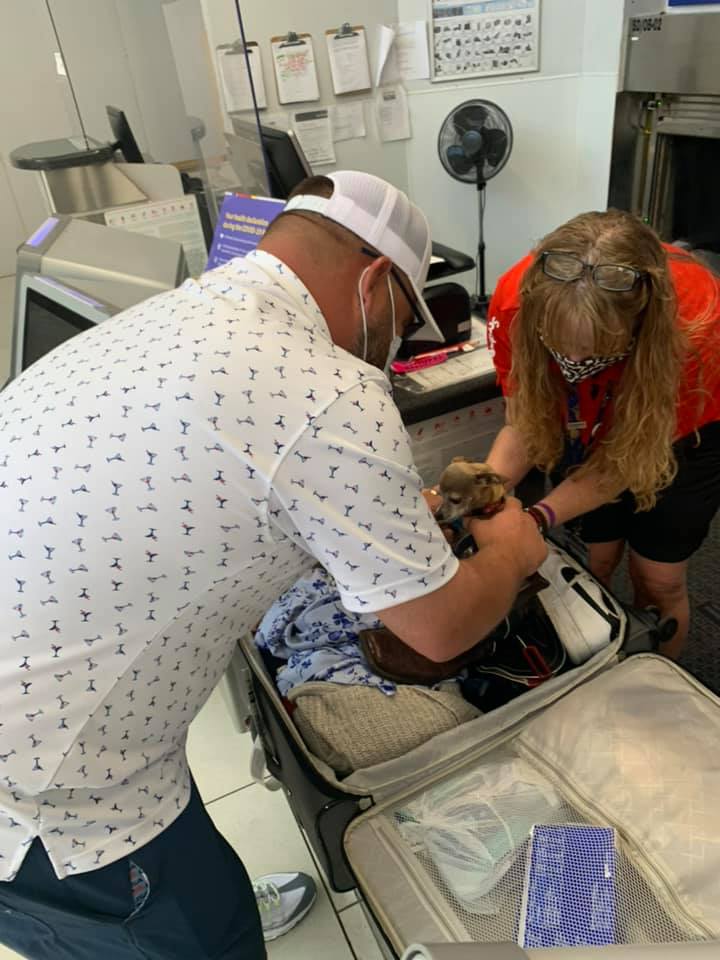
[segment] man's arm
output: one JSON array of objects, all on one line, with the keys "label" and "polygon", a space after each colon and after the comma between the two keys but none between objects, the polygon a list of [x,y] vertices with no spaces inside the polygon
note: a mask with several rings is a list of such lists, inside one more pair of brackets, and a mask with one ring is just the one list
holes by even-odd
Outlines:
[{"label": "man's arm", "polygon": [[453,658],[469,649],[485,637],[508,613],[525,578],[537,570],[547,555],[547,548],[539,533],[534,520],[523,512],[518,501],[510,498],[503,511],[492,518],[470,521],[469,527],[479,548],[475,556],[461,562],[455,576],[443,586],[429,594],[377,613],[386,626],[409,646],[433,661],[442,662]]},{"label": "man's arm", "polygon": [[[293,444],[273,479],[269,510],[272,525],[316,557],[334,577],[344,604],[350,611],[378,614],[402,640],[437,661],[446,660],[477,643],[506,615],[525,576],[537,569],[547,553],[535,523],[512,498],[496,518],[471,522],[471,530],[480,550],[478,557],[458,562],[423,498],[421,481],[413,465],[408,436],[384,386],[369,383],[363,391],[361,384],[334,401]],[[361,401],[361,417],[354,402]]]}]

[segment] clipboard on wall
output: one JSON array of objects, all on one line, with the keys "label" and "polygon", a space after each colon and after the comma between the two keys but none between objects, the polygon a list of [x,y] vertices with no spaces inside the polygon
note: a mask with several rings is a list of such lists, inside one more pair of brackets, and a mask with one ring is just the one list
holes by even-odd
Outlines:
[{"label": "clipboard on wall", "polygon": [[365,28],[361,25],[353,26],[345,22],[341,27],[326,31],[326,40],[334,90],[335,95],[340,95],[370,90],[372,86]]},{"label": "clipboard on wall", "polygon": [[233,43],[220,45],[216,49],[216,60],[226,112],[230,114],[254,109],[254,106],[247,65],[249,63],[258,109],[267,108],[267,99],[263,73],[260,48],[257,42],[248,42],[246,48],[240,40]]},{"label": "clipboard on wall", "polygon": [[271,37],[271,46],[278,93],[279,104],[315,101],[320,99],[317,71],[312,38],[309,33],[298,34],[291,31],[287,35]]}]

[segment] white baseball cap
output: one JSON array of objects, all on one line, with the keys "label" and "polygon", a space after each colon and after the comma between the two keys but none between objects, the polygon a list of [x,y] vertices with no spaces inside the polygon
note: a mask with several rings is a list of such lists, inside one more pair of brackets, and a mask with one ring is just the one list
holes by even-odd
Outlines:
[{"label": "white baseball cap", "polygon": [[422,296],[422,291],[426,282],[431,258],[431,240],[429,224],[423,212],[401,191],[385,181],[373,175],[354,171],[340,171],[327,175],[334,185],[334,192],[330,198],[301,194],[294,197],[287,203],[284,212],[303,211],[313,212],[333,221],[355,234],[375,250],[391,259],[406,275],[414,293],[417,310],[425,324],[414,329],[407,339],[443,343],[445,339]]}]

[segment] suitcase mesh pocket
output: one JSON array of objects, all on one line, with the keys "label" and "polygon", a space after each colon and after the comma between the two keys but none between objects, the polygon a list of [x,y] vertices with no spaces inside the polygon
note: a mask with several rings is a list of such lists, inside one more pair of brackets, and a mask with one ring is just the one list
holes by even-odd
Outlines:
[{"label": "suitcase mesh pocket", "polygon": [[[646,879],[643,861],[608,824],[589,820],[523,758],[506,748],[487,755],[480,767],[433,786],[385,814],[404,859],[441,895],[433,899],[465,928],[470,939],[479,942],[523,941],[526,946],[548,946],[680,942],[708,939],[677,904],[673,894],[658,878]],[[538,846],[543,833],[534,827],[556,824],[605,830],[556,830],[563,837],[605,837],[610,845],[606,860],[601,864],[590,855],[579,865],[570,861],[567,848],[553,864],[553,883],[537,875]]]}]

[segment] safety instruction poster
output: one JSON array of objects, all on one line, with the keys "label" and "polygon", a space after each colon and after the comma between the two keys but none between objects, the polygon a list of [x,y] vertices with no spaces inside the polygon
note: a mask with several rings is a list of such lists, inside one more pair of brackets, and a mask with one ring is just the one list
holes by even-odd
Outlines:
[{"label": "safety instruction poster", "polygon": [[220,212],[207,265],[208,270],[218,267],[237,257],[245,257],[256,248],[271,223],[284,209],[285,201],[239,194],[229,193],[225,196]]},{"label": "safety instruction poster", "polygon": [[542,0],[479,0],[463,3],[456,0],[430,0],[432,23],[433,80],[438,81],[512,73],[531,72],[539,69],[540,5]]}]

